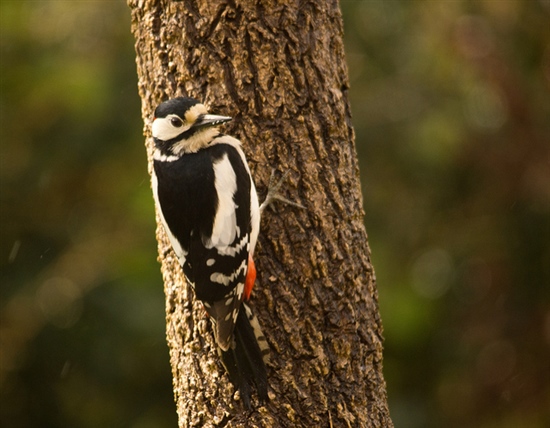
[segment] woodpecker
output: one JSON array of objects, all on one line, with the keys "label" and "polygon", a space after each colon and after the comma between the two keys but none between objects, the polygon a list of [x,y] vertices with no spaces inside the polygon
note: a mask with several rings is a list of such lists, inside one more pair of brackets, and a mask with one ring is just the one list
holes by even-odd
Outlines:
[{"label": "woodpecker", "polygon": [[211,321],[220,356],[232,382],[239,390],[245,406],[250,409],[252,386],[256,389],[260,402],[266,402],[268,385],[265,363],[269,353],[268,345],[257,320],[246,303],[254,285],[256,274],[253,256],[260,225],[260,208],[254,183],[239,140],[219,132],[218,125],[231,121],[231,117],[209,114],[205,106],[193,98],[179,97],[161,103],[155,110],[152,131],[155,147],[153,157],[152,189],[159,216],[187,281],[193,288],[197,299],[201,301]]}]

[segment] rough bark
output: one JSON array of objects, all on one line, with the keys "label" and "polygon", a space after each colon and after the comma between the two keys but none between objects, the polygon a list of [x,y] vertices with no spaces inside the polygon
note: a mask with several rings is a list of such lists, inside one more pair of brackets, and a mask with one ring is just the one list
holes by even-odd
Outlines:
[{"label": "rough bark", "polygon": [[180,426],[333,427],[391,426],[382,371],[382,328],[378,310],[376,286],[364,224],[360,183],[347,91],[348,81],[344,55],[342,21],[338,1],[294,0],[238,0],[215,2],[204,0],[167,1],[153,0],[128,0],[132,13],[132,30],[136,39],[138,79],[150,161],[152,144],[149,127],[156,104],[175,95],[189,95],[205,102],[213,113],[233,116],[235,120],[224,126],[223,131],[241,140],[261,197],[273,168],[280,172],[291,171],[284,189],[287,197],[304,205],[305,210],[279,205],[264,214],[256,257],[259,278],[251,301],[272,350],[268,369],[271,402],[251,413],[245,412],[219,361],[209,323],[202,308],[182,278],[181,272],[162,229],[158,228],[159,255],[165,287],[167,333]]}]

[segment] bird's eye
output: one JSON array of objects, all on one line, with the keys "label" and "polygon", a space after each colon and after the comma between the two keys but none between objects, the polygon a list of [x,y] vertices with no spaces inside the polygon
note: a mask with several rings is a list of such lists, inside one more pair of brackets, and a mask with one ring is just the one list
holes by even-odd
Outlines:
[{"label": "bird's eye", "polygon": [[176,117],[172,117],[170,121],[171,121],[172,126],[176,127],[177,128],[181,127],[183,124],[182,120]]}]

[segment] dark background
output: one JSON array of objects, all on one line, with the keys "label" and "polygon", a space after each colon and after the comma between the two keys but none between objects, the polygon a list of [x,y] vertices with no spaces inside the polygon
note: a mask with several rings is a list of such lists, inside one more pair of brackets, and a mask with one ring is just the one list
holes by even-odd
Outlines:
[{"label": "dark background", "polygon": [[[446,427],[546,427],[550,425],[550,2],[546,0],[412,1],[342,1],[351,87],[350,94],[362,179],[367,228],[377,279],[386,340],[384,366],[392,416],[397,428]],[[0,5],[1,64],[0,87],[0,267],[0,426],[5,427],[176,427],[164,323],[164,297],[156,250],[154,212],[144,149],[129,10],[123,1],[3,1]]]}]

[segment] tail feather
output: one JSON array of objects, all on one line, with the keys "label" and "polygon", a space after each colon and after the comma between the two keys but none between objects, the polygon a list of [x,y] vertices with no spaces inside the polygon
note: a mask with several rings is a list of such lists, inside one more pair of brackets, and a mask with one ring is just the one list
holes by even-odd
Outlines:
[{"label": "tail feather", "polygon": [[267,343],[262,333],[257,320],[253,315],[249,307],[244,303],[238,315],[234,332],[234,339],[232,345],[228,351],[220,350],[222,361],[229,375],[231,381],[239,390],[244,403],[247,408],[251,409],[251,395],[252,391],[251,387],[254,386],[258,394],[259,400],[263,403],[268,401],[267,388],[268,390],[267,374],[265,362],[268,351]]}]

